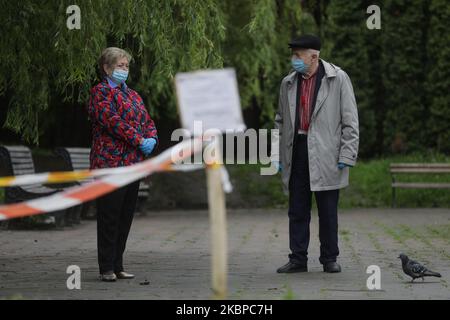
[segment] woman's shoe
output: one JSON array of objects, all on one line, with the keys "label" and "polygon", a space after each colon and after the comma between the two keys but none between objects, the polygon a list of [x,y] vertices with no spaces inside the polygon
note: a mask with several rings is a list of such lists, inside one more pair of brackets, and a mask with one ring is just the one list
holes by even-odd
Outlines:
[{"label": "woman's shoe", "polygon": [[106,282],[115,282],[117,280],[117,276],[115,275],[113,271],[109,271],[109,272],[104,273],[100,275],[100,280]]},{"label": "woman's shoe", "polygon": [[132,279],[136,277],[132,274],[127,273],[123,271],[121,272],[116,273],[117,279]]}]

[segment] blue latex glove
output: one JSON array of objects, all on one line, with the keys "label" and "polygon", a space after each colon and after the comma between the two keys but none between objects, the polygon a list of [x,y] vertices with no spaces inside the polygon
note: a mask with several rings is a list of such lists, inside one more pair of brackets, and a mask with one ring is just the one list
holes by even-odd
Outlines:
[{"label": "blue latex glove", "polygon": [[278,161],[272,161],[272,166],[274,166],[279,173],[282,172],[282,166],[280,162]]},{"label": "blue latex glove", "polygon": [[343,163],[339,162],[338,164],[338,168],[341,170],[345,168],[346,167],[351,167],[353,166]]},{"label": "blue latex glove", "polygon": [[141,151],[147,156],[149,156],[153,151],[157,143],[156,139],[154,138],[150,138],[148,139],[144,139],[144,140],[140,146]]}]

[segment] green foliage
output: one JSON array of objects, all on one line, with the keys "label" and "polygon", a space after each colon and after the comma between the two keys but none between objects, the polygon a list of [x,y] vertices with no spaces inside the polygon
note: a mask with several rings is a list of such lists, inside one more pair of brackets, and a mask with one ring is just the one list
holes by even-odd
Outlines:
[{"label": "green foliage", "polygon": [[226,20],[227,38],[224,44],[224,53],[226,65],[232,66],[237,69],[243,108],[256,107],[260,112],[263,124],[268,124],[271,128],[276,103],[278,99],[279,86],[282,79],[289,71],[290,52],[287,45],[290,38],[300,32],[297,28],[301,19],[301,9],[296,1],[288,0],[280,1],[263,0],[259,1],[227,1],[223,3],[223,11],[229,13]]},{"label": "green foliage", "polygon": [[[350,185],[341,194],[340,206],[343,208],[366,207],[390,207],[392,195],[391,180],[391,176],[389,172],[389,167],[391,163],[446,163],[450,162],[450,157],[442,154],[413,154],[406,156],[400,155],[366,161],[360,161],[355,168],[351,169],[350,174]],[[450,207],[450,196],[447,189],[397,189],[397,203],[398,207],[406,207],[410,208],[419,207]],[[397,181],[410,182],[450,182],[450,174],[427,174],[413,175],[409,174],[407,175],[396,175]]]},{"label": "green foliage", "polygon": [[427,134],[428,100],[425,89],[425,80],[427,56],[427,47],[425,42],[428,24],[427,1],[419,0],[408,1],[400,0],[390,0],[385,3],[383,11],[384,15],[383,34],[383,67],[382,71],[385,90],[385,99],[387,107],[387,114],[384,124],[385,148],[391,148],[395,151],[411,151],[424,150]]},{"label": "green foliage", "polygon": [[450,52],[448,26],[450,6],[446,0],[386,0],[381,5],[381,30],[368,30],[366,8],[373,3],[369,0],[346,1],[342,0],[244,0],[240,1],[196,0],[77,0],[82,15],[81,30],[68,30],[66,26],[66,9],[72,1],[22,0],[17,2],[4,1],[0,15],[2,30],[0,41],[0,95],[8,111],[4,126],[22,135],[24,142],[38,143],[41,134],[65,131],[59,121],[65,109],[86,106],[90,88],[98,81],[97,60],[103,48],[110,46],[123,47],[133,54],[130,85],[142,95],[153,117],[160,122],[177,120],[173,82],[176,72],[207,68],[233,67],[237,70],[243,109],[249,109],[257,127],[272,127],[280,82],[290,69],[287,42],[293,36],[305,33],[318,33],[323,39],[322,57],[344,69],[351,78],[358,104],[360,120],[360,155],[364,158],[386,154],[436,151],[449,154],[450,150],[449,70]]},{"label": "green foliage", "polygon": [[45,119],[49,108],[58,108],[61,100],[76,101],[81,104],[86,104],[90,87],[97,81],[96,64],[102,50],[107,46],[120,46],[131,52],[135,59],[131,84],[139,90],[150,105],[157,105],[161,114],[175,114],[172,83],[174,74],[179,71],[222,66],[220,43],[224,38],[224,28],[216,0],[193,1],[119,0],[81,0],[77,2],[82,14],[81,30],[69,30],[66,26],[66,8],[73,3],[67,0],[58,2],[48,1],[25,0],[16,3],[7,1],[0,12],[4,36],[0,40],[0,93],[9,92],[12,98],[9,107],[5,126],[22,134],[25,140],[37,143],[39,138],[40,120]]},{"label": "green foliage", "polygon": [[[344,209],[353,208],[390,207],[392,197],[391,178],[389,167],[391,163],[450,163],[450,157],[443,154],[422,154],[400,155],[366,161],[362,160],[350,171],[350,183],[348,187],[341,190],[339,207]],[[230,168],[230,175],[236,180],[235,184],[241,196],[256,206],[284,208],[288,207],[288,198],[282,192],[282,185],[279,175],[271,176],[259,176],[260,165],[240,165],[236,169]],[[450,207],[450,196],[447,189],[397,189],[397,206],[410,208],[421,207]],[[450,174],[425,174],[409,175],[397,175],[397,181],[410,182],[429,182],[450,183]],[[315,201],[312,208],[316,208]]]},{"label": "green foliage", "polygon": [[220,68],[225,64],[237,68],[241,82],[242,98],[245,106],[254,104],[259,108],[264,119],[273,119],[273,102],[277,100],[278,85],[288,66],[287,42],[299,23],[301,9],[296,0],[286,0],[277,2],[270,0],[252,1],[184,0],[81,0],[76,2],[81,10],[81,30],[69,30],[66,26],[66,8],[73,3],[67,0],[57,2],[51,1],[24,0],[16,3],[7,1],[0,12],[3,35],[0,40],[0,94],[7,94],[11,97],[5,126],[21,134],[26,141],[38,143],[40,134],[55,123],[52,111],[67,101],[86,105],[90,89],[97,81],[96,62],[103,48],[111,45],[127,49],[134,57],[131,73],[131,86],[139,91],[150,107],[153,117],[176,118],[173,78],[177,72],[208,68]]},{"label": "green foliage", "polygon": [[450,90],[449,86],[450,72],[450,34],[448,31],[448,21],[450,21],[450,6],[447,0],[432,0],[430,7],[430,15],[431,17],[428,35],[428,52],[429,60],[426,67],[427,73],[427,92],[429,96],[430,117],[427,122],[427,128],[429,128],[429,136],[428,140],[438,151],[450,153]]},{"label": "green foliage", "polygon": [[401,0],[388,0],[380,4],[381,14],[381,30],[369,30],[365,24],[369,16],[366,12],[367,7],[373,3],[367,0],[351,1],[333,0],[328,3],[321,28],[325,35],[325,47],[321,55],[343,68],[350,75],[355,91],[360,115],[360,155],[366,157],[394,153],[409,153],[434,151],[448,153],[450,149],[449,70],[450,52],[448,45],[449,34],[446,29],[450,10],[449,1]]},{"label": "green foliage", "polygon": [[371,102],[374,97],[374,89],[370,75],[371,62],[369,58],[370,46],[368,46],[370,35],[366,26],[366,18],[365,11],[367,7],[365,1],[353,1],[337,0],[331,2],[327,8],[328,18],[326,24],[325,39],[324,58],[344,69],[348,74],[352,81],[358,106],[360,125],[360,155],[366,156],[372,153],[376,141],[375,126],[375,114]]}]

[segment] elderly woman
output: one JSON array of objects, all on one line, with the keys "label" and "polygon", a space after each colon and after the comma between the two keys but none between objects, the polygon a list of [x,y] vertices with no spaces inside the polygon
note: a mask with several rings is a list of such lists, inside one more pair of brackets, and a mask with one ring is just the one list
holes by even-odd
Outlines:
[{"label": "elderly woman", "polygon": [[[143,160],[153,152],[158,142],[157,133],[154,123],[150,117],[139,94],[126,85],[129,73],[130,54],[121,49],[112,47],[104,50],[99,61],[100,70],[103,78],[101,82],[92,89],[88,110],[92,126],[93,139],[90,159],[91,169],[112,168],[132,165]],[[125,272],[123,265],[123,255],[132,222],[137,200],[139,185],[139,181],[119,189],[99,199],[97,203],[97,234],[98,256],[101,281],[113,282],[117,279],[131,279],[135,276]]]}]

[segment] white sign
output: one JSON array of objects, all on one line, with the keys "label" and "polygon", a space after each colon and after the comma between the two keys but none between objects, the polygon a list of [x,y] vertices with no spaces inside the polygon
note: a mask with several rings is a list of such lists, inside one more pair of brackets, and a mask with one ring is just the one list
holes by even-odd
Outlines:
[{"label": "white sign", "polygon": [[219,70],[206,70],[187,73],[180,73],[176,75],[175,80],[180,115],[183,128],[188,129],[192,134],[194,131],[194,122],[201,122],[204,130],[217,129],[223,132],[229,131],[240,132],[246,129],[243,119],[237,82],[235,69],[221,69]]}]

